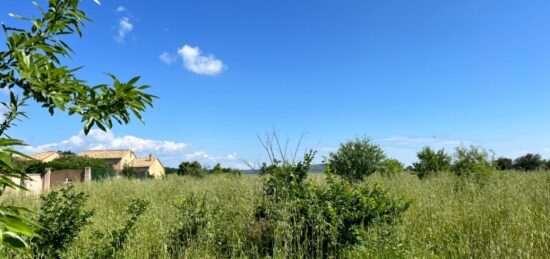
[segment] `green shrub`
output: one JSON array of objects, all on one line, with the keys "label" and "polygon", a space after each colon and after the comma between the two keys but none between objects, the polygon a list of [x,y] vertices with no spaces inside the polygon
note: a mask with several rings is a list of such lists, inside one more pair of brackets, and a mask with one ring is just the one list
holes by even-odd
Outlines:
[{"label": "green shrub", "polygon": [[380,172],[382,175],[387,176],[393,176],[404,171],[404,166],[400,161],[396,159],[392,159],[388,158],[388,159],[383,160],[382,165]]},{"label": "green shrub", "polygon": [[183,176],[188,175],[198,177],[202,177],[206,175],[207,174],[207,170],[203,168],[201,164],[197,161],[189,162],[184,161],[179,165],[177,173],[178,175]]},{"label": "green shrub", "polygon": [[457,176],[481,176],[488,175],[491,171],[492,167],[491,165],[489,153],[485,150],[481,148],[473,146],[470,146],[470,148],[461,147],[457,147],[454,156],[454,160],[451,169]]},{"label": "green shrub", "polygon": [[339,257],[344,250],[362,243],[365,232],[371,225],[381,222],[391,223],[399,217],[408,207],[408,203],[401,202],[393,199],[378,184],[371,188],[360,185],[353,185],[346,181],[334,178],[328,166],[327,173],[327,186],[319,186],[307,181],[307,175],[314,153],[307,153],[303,162],[292,164],[286,163],[273,165],[263,185],[262,199],[255,212],[256,226],[260,233],[253,238],[261,256],[303,258],[316,258]]},{"label": "green shrub", "polygon": [[109,240],[105,233],[97,232],[99,231],[94,232],[95,240],[94,238],[95,243],[90,254],[90,258],[120,258],[120,254],[128,240],[130,232],[133,230],[139,217],[146,211],[149,205],[148,201],[141,199],[133,199],[127,209],[126,213],[130,216],[122,228],[111,231]]},{"label": "green shrub", "polygon": [[353,140],[343,143],[336,152],[329,155],[328,164],[336,175],[339,175],[348,180],[354,182],[359,181],[381,169],[383,159],[385,159],[385,155],[382,149],[379,145],[373,144],[368,138],[358,138]]},{"label": "green shrub", "polygon": [[503,171],[510,170],[514,169],[513,168],[513,160],[509,158],[501,157],[497,159],[494,164],[495,164],[496,169]]},{"label": "green shrub", "polygon": [[178,258],[182,256],[186,249],[193,240],[198,239],[198,237],[201,233],[202,229],[205,228],[208,222],[208,216],[210,212],[207,204],[206,195],[199,199],[195,194],[191,194],[175,202],[174,206],[177,208],[178,214],[177,213],[178,221],[177,226],[173,227],[168,236],[168,252],[172,258]]},{"label": "green shrub", "polygon": [[540,154],[533,154],[529,153],[525,155],[517,158],[516,158],[513,165],[514,169],[518,170],[527,171],[532,171],[536,170],[543,169],[544,165],[544,162]]},{"label": "green shrub", "polygon": [[45,195],[40,196],[43,202],[40,208],[40,213],[38,216],[37,222],[41,227],[35,231],[40,237],[31,238],[32,249],[34,258],[62,258],[64,253],[79,234],[83,226],[89,223],[89,219],[93,215],[93,211],[85,210],[86,195],[83,192],[75,193],[71,184],[65,184],[62,188],[57,191],[52,191]]},{"label": "green shrub", "polygon": [[429,147],[424,147],[417,155],[419,161],[413,164],[414,170],[419,178],[422,179],[426,178],[428,175],[448,170],[450,167],[451,161],[451,157],[445,153],[444,149],[441,149],[436,152]]}]

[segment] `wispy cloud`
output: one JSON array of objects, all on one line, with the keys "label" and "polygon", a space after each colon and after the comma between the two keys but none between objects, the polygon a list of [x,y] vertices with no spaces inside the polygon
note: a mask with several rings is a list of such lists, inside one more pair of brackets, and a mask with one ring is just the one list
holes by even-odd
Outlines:
[{"label": "wispy cloud", "polygon": [[164,63],[169,65],[175,62],[177,58],[176,56],[171,54],[167,52],[163,52],[159,57],[160,60]]},{"label": "wispy cloud", "polygon": [[134,25],[131,22],[129,17],[125,16],[121,18],[120,17],[118,24],[117,30],[117,34],[115,37],[116,42],[120,43],[124,42],[125,39],[128,33],[129,33],[134,29]]},{"label": "wispy cloud", "polygon": [[124,6],[118,6],[116,10],[118,12],[123,12],[127,10]]},{"label": "wispy cloud", "polygon": [[197,150],[194,145],[186,143],[165,140],[145,139],[130,135],[117,136],[111,131],[105,132],[93,129],[87,136],[82,133],[72,136],[64,140],[57,142],[38,145],[24,146],[21,151],[28,153],[34,153],[47,151],[68,150],[75,152],[79,152],[90,149],[130,149],[140,156],[144,156],[151,153],[159,157],[164,164],[168,166],[176,166],[183,161],[198,161],[205,165],[210,166],[220,163],[224,166],[236,168],[247,168],[237,157],[235,153],[224,155],[214,155],[202,150]]},{"label": "wispy cloud", "polygon": [[197,47],[192,47],[188,45],[184,45],[184,46],[178,49],[178,55],[183,59],[184,65],[188,70],[198,74],[209,75],[216,75],[222,72],[226,67],[222,61],[222,60],[215,58],[212,54],[206,55],[202,55],[201,50]]}]

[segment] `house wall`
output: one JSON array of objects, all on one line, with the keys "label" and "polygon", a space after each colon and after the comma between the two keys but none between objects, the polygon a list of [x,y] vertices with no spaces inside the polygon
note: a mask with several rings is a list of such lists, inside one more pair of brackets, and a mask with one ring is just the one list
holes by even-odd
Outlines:
[{"label": "house wall", "polygon": [[32,174],[28,174],[28,175],[30,179],[23,182],[23,186],[25,186],[28,190],[32,192],[37,193],[41,192],[43,188],[43,182],[41,174],[35,173],[30,173]]},{"label": "house wall", "polygon": [[118,171],[116,172],[121,172],[124,168],[125,165],[130,165],[132,161],[136,158],[135,154],[133,152],[129,152],[129,153],[122,157],[118,163],[114,165],[113,166],[114,170]]},{"label": "house wall", "polygon": [[165,174],[165,170],[164,168],[158,159],[155,159],[154,163],[149,167],[149,175],[150,175],[156,178],[160,178],[164,176]]}]

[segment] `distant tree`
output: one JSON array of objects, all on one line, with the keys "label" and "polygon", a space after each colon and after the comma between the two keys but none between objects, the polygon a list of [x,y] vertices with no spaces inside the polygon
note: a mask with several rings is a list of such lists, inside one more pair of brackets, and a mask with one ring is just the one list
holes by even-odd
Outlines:
[{"label": "distant tree", "polygon": [[413,164],[414,171],[421,180],[431,174],[437,173],[443,171],[449,170],[451,162],[451,157],[445,153],[444,149],[441,149],[436,152],[429,147],[424,147],[417,155],[419,161]]},{"label": "distant tree", "polygon": [[368,138],[356,138],[358,139],[351,140],[341,144],[339,148],[336,152],[329,155],[328,162],[331,170],[337,175],[339,175],[348,180],[353,182],[360,181],[366,177],[380,170],[382,166],[382,162],[385,158],[384,152],[380,146],[373,143]]},{"label": "distant tree", "polygon": [[517,170],[530,171],[536,170],[543,169],[544,163],[543,159],[542,159],[540,154],[533,154],[529,153],[525,155],[517,158],[514,161],[513,167]]},{"label": "distant tree", "polygon": [[210,171],[210,173],[214,174],[218,174],[223,173],[223,169],[219,163],[217,163]]},{"label": "distant tree", "polygon": [[173,174],[177,174],[178,168],[166,167],[165,168],[165,174],[168,175]]},{"label": "distant tree", "polygon": [[398,173],[400,173],[404,171],[404,166],[400,161],[396,159],[392,159],[388,158],[383,160],[382,165],[380,172],[384,175],[389,176],[394,175]]},{"label": "distant tree", "polygon": [[495,165],[496,169],[503,171],[510,170],[514,169],[513,168],[513,160],[510,158],[500,157],[495,161]]},{"label": "distant tree", "polygon": [[183,176],[187,175],[199,177],[205,176],[207,174],[207,170],[203,168],[201,164],[197,161],[190,162],[184,161],[179,166],[177,173],[178,175]]},{"label": "distant tree", "polygon": [[486,176],[490,173],[492,168],[490,160],[491,160],[489,152],[481,148],[473,146],[470,146],[470,148],[462,147],[457,147],[454,156],[454,160],[451,169],[456,175],[461,176],[468,176],[472,175],[479,176]]}]

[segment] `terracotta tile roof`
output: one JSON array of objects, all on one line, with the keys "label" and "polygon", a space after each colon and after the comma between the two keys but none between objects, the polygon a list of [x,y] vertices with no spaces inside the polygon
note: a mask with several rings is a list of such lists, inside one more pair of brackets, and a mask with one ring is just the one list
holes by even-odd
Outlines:
[{"label": "terracotta tile roof", "polygon": [[93,158],[104,159],[119,159],[128,154],[132,152],[131,150],[86,150],[88,151],[84,151],[79,154],[81,156],[85,156]]},{"label": "terracotta tile roof", "polygon": [[50,157],[53,156],[57,155],[59,154],[55,151],[49,151],[45,152],[38,153],[31,155],[31,157],[37,160],[41,160],[41,161],[45,160]]},{"label": "terracotta tile roof", "polygon": [[157,159],[156,157],[146,157],[144,158],[137,158],[133,160],[130,166],[136,168],[147,168],[151,166]]}]

